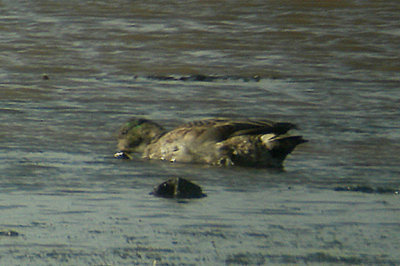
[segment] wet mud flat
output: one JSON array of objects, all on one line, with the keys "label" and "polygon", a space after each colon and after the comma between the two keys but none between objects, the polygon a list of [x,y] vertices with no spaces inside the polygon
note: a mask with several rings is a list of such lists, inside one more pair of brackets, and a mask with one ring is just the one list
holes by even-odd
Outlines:
[{"label": "wet mud flat", "polygon": [[[364,193],[349,191],[345,192],[293,184],[289,186],[281,184],[273,184],[267,187],[263,182],[261,190],[257,184],[243,186],[246,180],[234,182],[227,180],[216,184],[211,180],[196,181],[202,184],[208,196],[200,199],[165,199],[150,194],[153,183],[162,179],[154,177],[141,180],[141,184],[119,187],[112,183],[77,189],[49,189],[42,191],[3,193],[0,199],[2,214],[0,225],[0,263],[5,265],[26,264],[54,264],[63,265],[80,264],[103,265],[247,265],[282,264],[334,264],[363,265],[367,264],[396,265],[400,263],[398,252],[400,243],[398,214],[400,209],[398,205],[399,196],[394,194]],[[224,182],[230,182],[230,188],[226,187]],[[118,180],[126,185],[128,180]],[[3,204],[12,201],[13,205]]]}]

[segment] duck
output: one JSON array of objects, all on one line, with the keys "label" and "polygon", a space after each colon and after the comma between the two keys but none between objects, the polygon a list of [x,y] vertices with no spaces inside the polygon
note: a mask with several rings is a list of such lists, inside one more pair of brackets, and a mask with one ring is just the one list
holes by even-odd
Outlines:
[{"label": "duck", "polygon": [[276,122],[265,119],[247,119],[215,118],[203,119],[185,123],[169,131],[157,123],[148,119],[133,117],[123,124],[119,130],[117,138],[118,142],[117,146],[120,151],[114,157],[132,159],[132,153],[138,153],[143,158],[151,160],[160,160],[172,162],[206,164],[218,166],[234,166],[283,168],[283,163],[286,157],[300,144],[307,142],[301,135],[291,136],[286,133],[292,129],[298,129],[295,124],[287,122]]}]

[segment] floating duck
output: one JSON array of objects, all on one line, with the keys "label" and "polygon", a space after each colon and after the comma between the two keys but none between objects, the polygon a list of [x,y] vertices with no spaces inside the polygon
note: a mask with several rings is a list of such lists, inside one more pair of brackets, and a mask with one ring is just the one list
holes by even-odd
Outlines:
[{"label": "floating duck", "polygon": [[295,124],[284,122],[277,122],[261,119],[232,119],[224,118],[206,119],[187,123],[179,126],[169,132],[153,121],[142,118],[132,118],[121,127],[118,136],[118,148],[121,152],[115,154],[115,157],[124,158],[132,158],[132,153],[140,153],[143,158],[163,160],[172,162],[209,164],[220,166],[232,166],[267,167],[282,168],[284,159],[294,150],[296,146],[307,141],[301,136],[289,136],[285,134],[290,130],[296,128]]}]

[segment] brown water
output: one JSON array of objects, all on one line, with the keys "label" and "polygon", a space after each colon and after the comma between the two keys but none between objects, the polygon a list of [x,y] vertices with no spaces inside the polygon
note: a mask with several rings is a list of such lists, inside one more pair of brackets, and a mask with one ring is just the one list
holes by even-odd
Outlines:
[{"label": "brown water", "polygon": [[[0,265],[128,265],[137,264],[152,265],[313,264],[400,264],[400,220],[399,195],[389,194],[333,191],[335,187],[363,185],[396,189],[400,187],[400,75],[400,1],[127,1],[2,1],[0,5],[0,241]],[[119,161],[112,158],[115,148],[115,131],[131,115],[141,115],[171,127],[185,121],[214,116],[243,117],[260,117],[297,123],[303,136],[311,141],[299,147],[287,160],[284,172],[262,169],[235,168],[231,169],[141,161]],[[202,186],[208,197],[198,200],[179,201],[156,198],[148,194],[153,186],[172,176],[186,177]],[[215,77],[208,81],[178,80],[196,74]]]}]

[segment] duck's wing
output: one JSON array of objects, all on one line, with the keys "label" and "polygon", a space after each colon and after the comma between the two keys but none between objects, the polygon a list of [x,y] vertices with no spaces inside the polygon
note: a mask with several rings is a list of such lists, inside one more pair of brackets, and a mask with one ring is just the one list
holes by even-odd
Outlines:
[{"label": "duck's wing", "polygon": [[270,120],[258,119],[246,119],[238,120],[223,118],[218,118],[216,119],[207,119],[195,121],[184,124],[173,130],[177,133],[188,135],[192,138],[201,141],[222,141],[234,136],[245,135],[253,135],[273,133],[273,134],[278,135],[284,134],[289,130],[297,127],[291,123],[274,122]]}]

